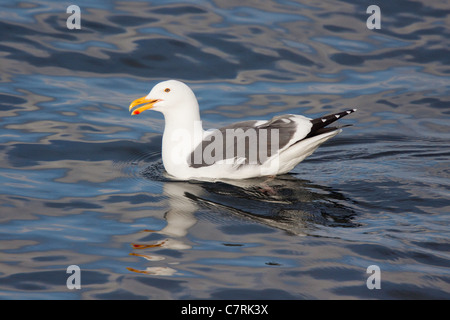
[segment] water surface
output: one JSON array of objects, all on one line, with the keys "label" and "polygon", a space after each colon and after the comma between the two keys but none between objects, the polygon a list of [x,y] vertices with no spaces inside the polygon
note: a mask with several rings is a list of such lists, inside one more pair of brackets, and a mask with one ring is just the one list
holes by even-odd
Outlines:
[{"label": "water surface", "polygon": [[[0,298],[6,299],[450,299],[449,238],[450,55],[449,2],[397,1],[381,5],[381,30],[369,30],[366,26],[368,1],[266,1],[246,4],[235,1],[134,1],[76,1],[81,10],[81,30],[66,28],[67,3],[56,1],[23,2],[3,1],[1,6],[0,163]],[[166,175],[161,162],[161,136],[164,125],[162,115],[150,111],[132,118],[127,109],[131,101],[146,94],[155,83],[172,77],[189,83],[198,97],[205,128],[214,128],[240,120],[269,119],[276,114],[297,113],[312,117],[356,107],[358,111],[340,122],[354,125],[322,146],[289,174],[275,178],[212,183],[174,181]],[[66,268],[77,264],[81,270],[81,290],[68,290]],[[368,290],[366,269],[373,264],[381,269],[381,289]]]}]

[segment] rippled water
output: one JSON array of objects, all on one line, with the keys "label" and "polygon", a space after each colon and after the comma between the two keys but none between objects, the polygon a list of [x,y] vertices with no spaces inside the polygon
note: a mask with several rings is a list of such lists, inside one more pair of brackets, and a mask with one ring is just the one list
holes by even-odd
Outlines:
[{"label": "rippled water", "polygon": [[[66,28],[68,2],[53,1],[2,1],[0,13],[0,53],[1,57],[0,126],[0,297],[6,299],[450,299],[449,239],[450,73],[450,5],[448,1],[393,1],[381,4],[381,30],[366,28],[368,1],[266,1],[253,2],[231,1],[134,1],[76,1],[81,10],[81,30]],[[289,174],[275,179],[257,179],[227,183],[175,182],[166,176],[161,161],[162,116],[152,111],[132,118],[127,109],[131,101],[146,94],[155,83],[170,78],[181,79],[191,86],[198,97],[205,127],[216,127],[239,120],[266,119],[281,113],[298,113],[312,117],[356,107],[358,111],[340,122],[354,125],[321,147]],[[67,266],[76,264],[81,270],[81,290],[66,288]],[[381,289],[367,289],[369,265],[379,266]]]}]

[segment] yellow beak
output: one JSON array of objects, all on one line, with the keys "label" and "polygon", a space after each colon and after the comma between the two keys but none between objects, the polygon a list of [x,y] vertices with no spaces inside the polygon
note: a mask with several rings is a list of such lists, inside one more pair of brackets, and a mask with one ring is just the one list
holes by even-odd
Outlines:
[{"label": "yellow beak", "polygon": [[153,100],[147,99],[145,96],[135,100],[131,103],[129,107],[129,111],[131,111],[134,107],[139,105],[144,104],[145,105],[141,106],[133,111],[131,114],[134,115],[140,114],[140,113],[153,107],[155,103],[156,103],[162,100],[157,99]]}]

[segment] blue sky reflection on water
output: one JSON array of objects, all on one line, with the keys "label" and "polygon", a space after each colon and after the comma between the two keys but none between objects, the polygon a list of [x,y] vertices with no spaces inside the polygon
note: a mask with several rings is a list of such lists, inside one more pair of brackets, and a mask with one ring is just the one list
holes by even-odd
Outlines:
[{"label": "blue sky reflection on water", "polygon": [[[368,30],[366,26],[368,0],[356,3],[345,1],[263,1],[257,5],[226,1],[173,2],[77,1],[81,9],[81,30],[66,29],[67,4],[56,1],[26,2],[2,1],[0,16],[1,83],[0,88],[0,298],[5,299],[406,299],[449,299],[449,128],[450,89],[448,4],[406,0],[381,4],[381,30]],[[272,179],[210,183],[173,181],[166,175],[161,162],[161,135],[165,124],[162,115],[150,112],[132,118],[127,109],[131,101],[148,93],[156,82],[170,78],[182,79],[192,87],[199,101],[205,128],[214,128],[240,120],[267,119],[282,113],[297,113],[312,117],[356,107],[359,111],[342,120],[342,124],[353,124],[286,175]],[[76,292],[66,289],[66,266],[77,264],[83,272],[82,290]],[[368,290],[366,284],[368,265],[380,266],[382,290]]]}]

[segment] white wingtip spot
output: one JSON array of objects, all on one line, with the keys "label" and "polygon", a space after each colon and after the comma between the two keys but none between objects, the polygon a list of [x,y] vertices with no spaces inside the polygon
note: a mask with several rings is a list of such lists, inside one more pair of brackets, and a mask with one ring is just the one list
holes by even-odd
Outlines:
[{"label": "white wingtip spot", "polygon": [[355,112],[358,110],[356,108],[351,110],[353,110],[353,112]]},{"label": "white wingtip spot", "polygon": [[323,122],[327,122],[325,121],[327,120],[322,118],[321,121]]},{"label": "white wingtip spot", "polygon": [[347,114],[350,114],[352,112],[350,111],[346,111]]},{"label": "white wingtip spot", "polygon": [[337,118],[341,117],[339,115],[335,115],[336,119]]}]

